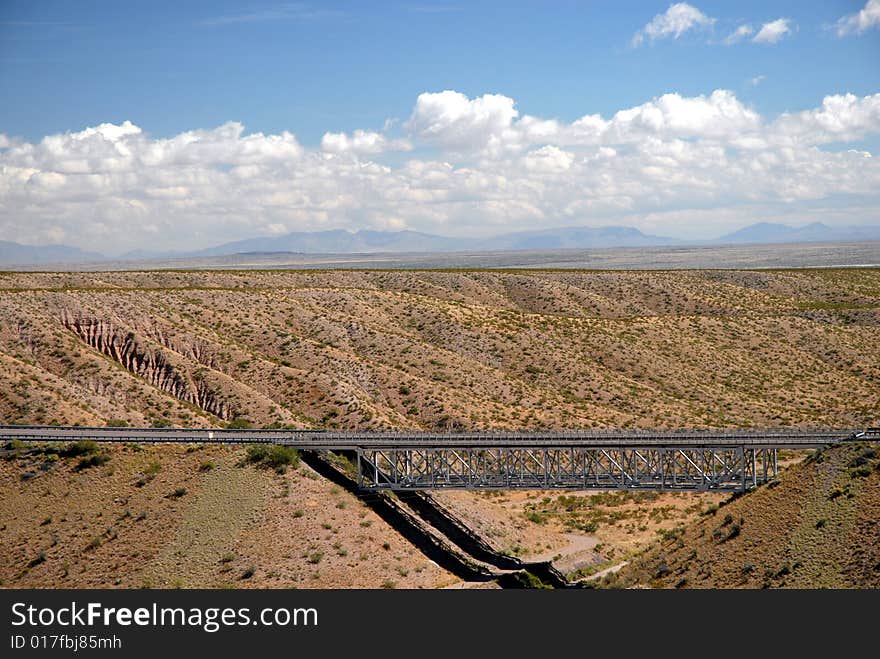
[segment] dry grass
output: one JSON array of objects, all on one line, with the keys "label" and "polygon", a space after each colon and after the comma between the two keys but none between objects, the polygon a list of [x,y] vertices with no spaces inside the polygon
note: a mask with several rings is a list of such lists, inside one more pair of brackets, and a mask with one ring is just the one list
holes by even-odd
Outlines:
[{"label": "dry grass", "polygon": [[[77,457],[48,459],[58,452],[38,453],[21,450],[6,455],[0,463],[0,487],[5,501],[0,513],[1,558],[0,581],[4,587],[331,587],[378,587],[389,578],[411,587],[436,587],[454,579],[419,553],[359,501],[301,466],[283,473],[243,465],[244,450],[215,447],[163,446],[116,446],[105,450],[111,459],[102,466],[76,471]],[[210,471],[199,468],[207,460],[215,465]]]},{"label": "dry grass", "polygon": [[[314,271],[51,273],[0,273],[0,417],[5,423],[102,424],[217,426],[238,419],[260,426],[380,429],[800,426],[858,427],[880,418],[880,269],[786,271],[587,272],[579,271]],[[2,577],[7,585],[290,585],[436,585],[446,577],[351,497],[329,494],[329,484],[307,478],[304,466],[284,474],[235,467],[234,454],[219,449],[179,456],[173,449],[138,451],[115,450],[109,463],[82,467],[67,459],[45,472],[21,459],[3,464]],[[712,499],[664,494],[654,501],[581,500],[563,502],[558,494],[506,494],[503,502],[469,492],[440,495],[501,549],[524,556],[564,556],[572,570],[590,569],[628,556],[662,533],[694,518]],[[235,504],[222,524],[211,519],[224,500]],[[221,538],[224,523],[234,530],[235,541]],[[134,476],[159,460],[161,471]],[[26,470],[38,477],[21,481]]]},{"label": "dry grass", "polygon": [[552,560],[557,567],[574,578],[582,577],[625,560],[652,544],[657,538],[699,518],[700,514],[722,501],[726,495],[715,493],[630,492],[622,491],[594,492],[488,491],[478,494],[467,492],[442,492],[433,494],[436,498],[465,517],[470,525],[486,540],[504,553],[530,560]]},{"label": "dry grass", "polygon": [[606,581],[613,586],[649,585],[655,587],[721,588],[880,588],[880,448],[862,444],[827,449],[786,471],[781,480],[734,500],[663,542]]},{"label": "dry grass", "polygon": [[878,413],[880,367],[874,358],[880,337],[880,273],[876,270],[757,272],[326,272],[17,274],[0,280],[0,414],[10,422],[98,423],[114,417],[136,424],[162,423],[210,425],[244,416],[256,424],[368,428],[806,425],[860,425]]}]

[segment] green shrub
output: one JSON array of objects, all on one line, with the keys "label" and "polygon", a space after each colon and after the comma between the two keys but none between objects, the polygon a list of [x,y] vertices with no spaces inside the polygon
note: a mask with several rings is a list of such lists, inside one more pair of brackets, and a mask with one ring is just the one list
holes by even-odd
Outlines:
[{"label": "green shrub", "polygon": [[249,464],[254,464],[262,467],[274,469],[277,473],[284,473],[289,465],[295,467],[299,465],[299,454],[297,450],[288,446],[275,444],[271,445],[257,444],[248,447],[245,462]]},{"label": "green shrub", "polygon": [[40,466],[40,470],[47,471],[53,468],[59,459],[58,454],[54,453],[49,453],[44,455],[44,461]]},{"label": "green shrub", "polygon": [[677,526],[672,529],[663,529],[657,530],[663,541],[671,541],[678,540],[683,534],[685,530],[683,526]]},{"label": "green shrub", "polygon": [[245,418],[237,417],[225,425],[229,429],[248,429],[252,428],[252,424]]},{"label": "green shrub", "polygon": [[873,469],[869,464],[865,464],[849,470],[849,474],[851,478],[863,478],[868,476],[872,473]]},{"label": "green shrub", "polygon": [[539,512],[531,510],[524,513],[525,517],[530,521],[537,524],[543,524],[546,520],[546,516]]},{"label": "green shrub", "polygon": [[265,444],[255,444],[247,447],[245,461],[250,464],[256,464],[262,462],[268,455],[269,446]]},{"label": "green shrub", "polygon": [[143,473],[135,482],[136,487],[142,487],[153,480],[157,474],[161,471],[161,464],[157,461],[153,461],[145,468]]},{"label": "green shrub", "polygon": [[8,441],[5,445],[5,449],[11,451],[17,451],[25,447],[25,442],[18,439],[13,439]]},{"label": "green shrub", "polygon": [[121,419],[109,419],[106,423],[106,427],[128,427],[129,425],[128,421]]},{"label": "green shrub", "polygon": [[[731,518],[729,523],[725,519],[725,523],[715,529],[712,534],[714,541],[723,542],[735,538],[740,534],[743,521],[741,518],[739,522],[734,523],[732,516],[728,516]],[[730,526],[726,532],[724,527],[728,525]]]},{"label": "green shrub", "polygon": [[207,472],[213,470],[216,466],[214,462],[210,461],[204,461],[199,466],[199,472]]},{"label": "green shrub", "polygon": [[93,467],[103,465],[110,461],[110,456],[103,453],[93,454],[82,458],[77,464],[75,468],[76,471],[81,471]]},{"label": "green shrub", "polygon": [[864,450],[861,454],[853,458],[847,465],[850,468],[856,468],[868,464],[870,460],[877,456],[876,448],[869,448]]},{"label": "green shrub", "polygon": [[539,576],[527,571],[524,570],[514,573],[513,577],[522,587],[530,589],[538,589],[543,590],[548,589],[552,589],[552,585],[547,584],[541,580]]},{"label": "green shrub", "polygon": [[59,451],[59,455],[66,457],[77,457],[96,453],[100,450],[97,442],[90,440],[82,440],[68,444]]}]

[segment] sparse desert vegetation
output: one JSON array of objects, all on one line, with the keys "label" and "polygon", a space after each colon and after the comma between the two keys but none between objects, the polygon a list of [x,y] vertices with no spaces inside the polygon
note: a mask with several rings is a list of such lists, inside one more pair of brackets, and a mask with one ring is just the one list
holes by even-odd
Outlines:
[{"label": "sparse desert vegetation", "polygon": [[[351,271],[0,273],[0,417],[4,422],[130,426],[295,427],[383,429],[807,426],[860,427],[880,417],[880,270],[866,269],[643,272],[535,271]],[[295,452],[261,448],[98,446],[6,447],[0,467],[2,563],[0,578],[5,586],[318,586],[435,587],[455,582],[352,495],[311,472]],[[744,513],[723,524],[728,508],[721,495],[601,493],[444,493],[435,496],[499,549],[514,556],[554,559],[564,571],[580,577],[631,558],[654,540],[677,544],[697,526],[715,522],[707,537],[723,550],[749,541],[756,524]],[[852,501],[847,495],[874,482],[873,457],[855,456],[829,501]],[[803,533],[837,529],[833,511],[823,509]],[[754,561],[747,584],[763,585],[760,561]],[[804,572],[793,557],[785,584]],[[695,586],[696,574],[681,574],[678,579]],[[637,582],[623,571],[619,583]]]},{"label": "sparse desert vegetation", "polygon": [[879,588],[880,581],[880,459],[876,445],[854,444],[820,450],[806,460],[787,469],[779,480],[732,501],[660,543],[615,574],[606,578],[604,583],[616,587],[633,586],[711,588]]},{"label": "sparse desert vegetation", "polygon": [[[305,465],[289,466],[284,472],[249,465],[245,450],[209,446],[193,452],[177,445],[142,447],[118,445],[106,448],[107,464],[86,470],[77,470],[78,458],[67,454],[63,447],[22,447],[4,450],[0,468],[2,558],[0,576],[3,586],[56,587],[378,587],[392,575],[399,579],[399,569],[407,571],[407,587],[436,587],[455,580],[427,559],[355,497],[311,473]],[[199,468],[206,458],[215,465],[210,471]],[[154,477],[140,485],[146,471]],[[24,481],[21,474],[34,474]]]},{"label": "sparse desert vegetation", "polygon": [[351,428],[631,427],[829,425],[858,425],[877,413],[880,370],[877,359],[880,274],[874,269],[794,271],[582,272],[343,272],[3,273],[0,277],[0,412],[8,422],[155,425],[282,425]]}]

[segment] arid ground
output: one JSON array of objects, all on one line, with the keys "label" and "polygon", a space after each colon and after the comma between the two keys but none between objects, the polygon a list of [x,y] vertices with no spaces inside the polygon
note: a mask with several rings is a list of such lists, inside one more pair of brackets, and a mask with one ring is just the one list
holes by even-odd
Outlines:
[{"label": "arid ground", "polygon": [[[0,419],[5,423],[219,426],[227,424],[361,429],[574,428],[789,426],[858,428],[880,419],[880,269],[863,268],[759,271],[236,271],[208,272],[0,273]],[[246,464],[243,449],[122,445],[96,450],[7,447],[0,463],[0,577],[4,586],[444,587],[461,583],[378,517],[366,501],[325,479],[303,463],[281,472]],[[695,574],[647,579],[633,571],[644,547],[687,539],[702,525],[723,525],[726,496],[714,494],[441,492],[434,496],[503,554],[550,561],[570,577],[583,577],[632,560],[617,576],[599,580],[624,585],[700,585]],[[750,578],[708,580],[707,585],[765,585],[743,565]],[[732,508],[784,490],[763,489],[728,505]],[[872,494],[864,499],[868,517],[880,517]],[[805,584],[805,580],[773,579],[768,585]],[[857,482],[870,490],[875,474]]]}]

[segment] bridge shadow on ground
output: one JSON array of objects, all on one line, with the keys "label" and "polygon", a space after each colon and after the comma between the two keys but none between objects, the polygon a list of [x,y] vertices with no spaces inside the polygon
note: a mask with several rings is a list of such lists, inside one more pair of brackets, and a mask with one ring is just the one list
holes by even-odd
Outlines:
[{"label": "bridge shadow on ground", "polygon": [[[560,588],[573,587],[550,562],[530,563],[499,553],[455,515],[427,494],[420,492],[397,492],[397,500],[385,492],[363,491],[351,477],[331,461],[315,451],[302,451],[302,461],[320,475],[356,496],[432,561],[464,581],[475,583],[496,582],[501,588]],[[431,526],[438,533],[432,533],[427,525]],[[493,572],[486,565],[501,571]]]}]

